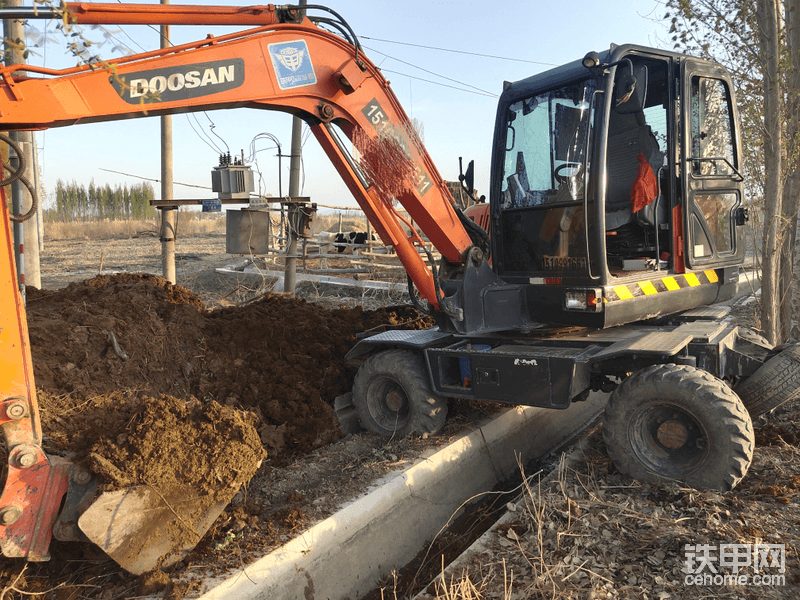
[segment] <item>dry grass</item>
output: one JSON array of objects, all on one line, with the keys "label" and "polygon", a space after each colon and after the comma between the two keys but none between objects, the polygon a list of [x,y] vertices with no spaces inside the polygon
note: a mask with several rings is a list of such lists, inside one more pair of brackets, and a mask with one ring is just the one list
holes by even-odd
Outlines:
[{"label": "dry grass", "polygon": [[[733,492],[702,492],[672,484],[642,484],[618,473],[603,449],[599,431],[590,436],[568,460],[563,459],[553,474],[545,479],[526,478],[523,495],[512,512],[484,539],[484,548],[458,567],[458,572],[446,571],[435,584],[435,592],[425,598],[440,600],[528,599],[569,600],[644,598],[650,600],[688,600],[699,597],[736,599],[795,598],[800,576],[797,528],[797,491],[800,487],[800,451],[795,444],[785,443],[800,430],[796,424],[800,403],[794,403],[772,424],[756,430],[762,438],[749,474]],[[786,544],[785,585],[686,585],[685,544],[750,544],[759,543]],[[753,578],[752,565],[740,571]],[[720,572],[730,574],[728,566]],[[774,485],[779,480],[785,487]]]},{"label": "dry grass", "polygon": [[[160,218],[151,219],[125,219],[113,220],[109,219],[88,221],[56,222],[45,222],[45,240],[91,240],[120,239],[152,235],[159,236]],[[195,211],[180,211],[177,220],[177,227],[180,235],[187,236],[215,233],[224,234],[225,230],[225,219],[218,213],[203,213]]]},{"label": "dry grass", "polygon": [[363,213],[357,213],[354,211],[342,211],[342,212],[330,214],[317,214],[312,222],[312,232],[317,233],[322,231],[335,232],[340,232],[339,225],[341,222],[341,231],[365,231],[367,227],[367,221]]},{"label": "dry grass", "polygon": [[[96,240],[130,238],[148,235],[159,236],[160,217],[146,219],[109,219],[85,221],[59,222],[45,222],[45,240]],[[208,234],[224,234],[226,225],[224,213],[203,213],[198,211],[180,210],[178,216],[177,223],[178,233],[184,237]],[[312,234],[324,231],[339,231],[340,222],[342,231],[364,231],[368,227],[364,214],[356,211],[348,210],[339,212],[316,215],[312,221]],[[273,222],[276,227],[280,227],[280,216],[276,212],[273,217]]]}]

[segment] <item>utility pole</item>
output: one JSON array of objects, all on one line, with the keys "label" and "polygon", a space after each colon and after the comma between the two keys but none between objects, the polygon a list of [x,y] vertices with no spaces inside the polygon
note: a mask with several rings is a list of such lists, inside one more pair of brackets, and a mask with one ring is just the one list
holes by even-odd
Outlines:
[{"label": "utility pole", "polygon": [[[41,289],[40,259],[39,254],[39,233],[34,216],[26,227],[19,223],[14,224],[15,257],[20,285],[30,285]],[[4,21],[5,51],[5,65],[20,64],[25,62],[22,50],[17,44],[23,45],[25,39],[23,19],[8,19]],[[26,169],[26,177],[33,183],[35,166],[33,153],[31,132],[12,132],[10,137],[15,140],[23,152]],[[11,185],[12,207],[13,214],[18,215],[26,212],[32,201],[30,193],[23,183],[18,181]],[[22,0],[7,0],[6,7],[22,7]]]},{"label": "utility pole", "polygon": [[[291,201],[288,207],[287,230],[288,242],[286,252],[284,282],[284,291],[293,296],[296,288],[296,271],[299,216],[300,204]],[[290,167],[289,198],[294,199],[300,195],[299,187],[302,144],[302,128],[303,120],[294,115],[292,131]],[[307,4],[307,0],[300,0],[298,4],[302,7]],[[306,12],[301,9],[304,17]]]},{"label": "utility pole", "polygon": [[[175,254],[175,229],[177,206],[164,206],[160,208],[161,216],[160,240],[162,245],[162,276],[174,285],[176,283]],[[173,200],[173,161],[172,122],[171,115],[160,116],[161,122],[161,200]],[[164,49],[170,47],[170,29],[168,25],[160,25],[160,47]],[[168,5],[170,0],[161,0],[162,5]]]},{"label": "utility pole", "polygon": [[39,251],[40,253],[44,251],[44,244],[43,240],[44,236],[43,211],[41,204],[42,192],[41,194],[40,172],[40,168],[38,156],[38,147],[35,133],[31,132],[32,139],[33,167],[33,180],[32,182],[37,195],[40,199],[40,206],[38,211],[37,209],[37,227],[39,243]]}]

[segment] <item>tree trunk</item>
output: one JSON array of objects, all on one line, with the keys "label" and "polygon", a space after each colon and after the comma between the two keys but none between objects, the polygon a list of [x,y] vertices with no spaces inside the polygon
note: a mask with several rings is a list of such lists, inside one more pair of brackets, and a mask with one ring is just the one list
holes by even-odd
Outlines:
[{"label": "tree trunk", "polygon": [[785,16],[785,41],[788,59],[785,96],[786,100],[786,169],[788,173],[782,202],[783,250],[781,257],[781,341],[796,337],[794,308],[797,304],[793,301],[800,292],[800,283],[794,280],[795,266],[798,213],[800,206],[800,0],[784,0]]},{"label": "tree trunk", "polygon": [[[779,332],[779,341],[787,341],[791,335],[794,309],[793,290],[798,286],[794,280],[794,263],[798,207],[798,192],[800,192],[800,171],[795,164],[791,164],[792,171],[788,176],[784,186],[782,203],[783,215],[781,219],[780,244],[779,302],[780,325]],[[791,162],[796,163],[796,158]]]},{"label": "tree trunk", "polygon": [[779,336],[779,275],[782,190],[782,115],[780,82],[778,78],[780,53],[778,0],[757,0],[756,17],[759,29],[759,46],[763,62],[764,112],[765,205],[764,224],[765,228],[762,258],[761,307],[761,327],[763,335],[773,343],[777,343]]},{"label": "tree trunk", "polygon": [[[793,315],[789,339],[794,342],[800,341],[800,315],[796,310]],[[797,307],[800,306],[800,282],[796,278],[793,282],[793,306]],[[800,273],[800,255],[796,252],[794,252],[794,273]],[[800,239],[800,220],[798,220],[795,230],[795,240]]]}]

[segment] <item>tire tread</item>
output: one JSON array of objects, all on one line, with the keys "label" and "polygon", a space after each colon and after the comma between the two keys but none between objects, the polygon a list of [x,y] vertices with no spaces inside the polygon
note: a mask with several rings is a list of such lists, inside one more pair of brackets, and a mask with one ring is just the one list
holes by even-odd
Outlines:
[{"label": "tire tread", "polygon": [[795,344],[784,349],[779,353],[768,360],[752,375],[736,387],[736,392],[753,418],[771,410],[786,402],[800,398],[800,344]]},{"label": "tire tread", "polygon": [[664,481],[669,479],[652,472],[632,457],[633,452],[628,448],[627,439],[620,439],[620,432],[611,430],[616,414],[624,408],[625,403],[648,394],[657,397],[660,390],[678,388],[689,391],[698,398],[711,404],[730,436],[730,454],[725,460],[715,465],[714,474],[702,473],[698,475],[693,472],[685,481],[695,487],[730,490],[741,481],[749,468],[755,444],[751,418],[740,399],[724,382],[704,371],[693,367],[670,364],[663,364],[648,367],[630,376],[611,394],[605,411],[603,433],[608,453],[620,470],[641,479],[653,481]]}]

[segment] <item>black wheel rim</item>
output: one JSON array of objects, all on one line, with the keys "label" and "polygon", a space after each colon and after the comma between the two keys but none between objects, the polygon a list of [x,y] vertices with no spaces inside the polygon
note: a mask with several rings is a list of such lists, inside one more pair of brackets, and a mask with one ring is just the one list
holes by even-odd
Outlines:
[{"label": "black wheel rim", "polygon": [[641,462],[653,472],[668,478],[680,479],[694,472],[703,465],[709,454],[710,448],[707,432],[697,417],[681,406],[666,402],[660,402],[641,407],[634,415],[629,425],[629,436],[633,450]]},{"label": "black wheel rim", "polygon": [[393,432],[403,429],[408,423],[410,419],[410,405],[407,394],[401,385],[393,379],[388,377],[382,377],[374,380],[369,387],[367,395],[367,406],[370,416],[378,427],[388,432]]}]

